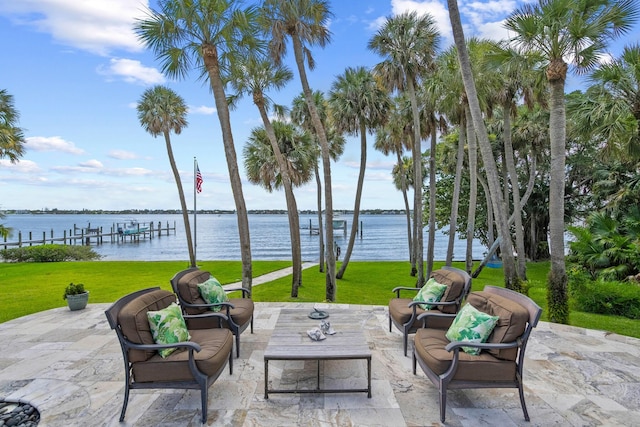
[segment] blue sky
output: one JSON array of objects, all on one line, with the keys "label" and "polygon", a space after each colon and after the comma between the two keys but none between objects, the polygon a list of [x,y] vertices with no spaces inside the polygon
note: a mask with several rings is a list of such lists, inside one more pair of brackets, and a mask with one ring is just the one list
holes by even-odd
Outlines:
[{"label": "blue sky", "polygon": [[[153,54],[142,47],[132,30],[132,24],[153,1],[119,0],[0,0],[0,40],[4,41],[0,61],[0,86],[13,96],[27,140],[25,156],[16,165],[0,158],[0,209],[179,209],[179,202],[163,139],[153,137],[142,129],[137,118],[135,106],[144,90],[156,84],[164,84],[176,91],[189,106],[188,125],[180,135],[172,135],[172,146],[190,208],[193,203],[193,160],[196,156],[205,182],[197,201],[198,209],[235,209],[213,96],[205,85],[194,77],[183,81],[171,81],[162,75]],[[308,75],[312,89],[328,92],[334,79],[348,67],[372,67],[381,59],[367,50],[367,43],[386,17],[410,10],[432,13],[443,36],[441,46],[445,49],[453,43],[445,0],[412,1],[406,0],[332,0],[331,43],[323,49],[312,49],[318,67]],[[286,205],[283,192],[270,193],[246,181],[241,153],[251,129],[261,124],[257,109],[247,99],[230,113],[247,209],[284,209]],[[392,185],[391,174],[394,158],[384,156],[371,148],[375,137],[369,136],[368,162],[362,201],[362,209],[403,209],[402,196]],[[513,0],[459,0],[466,35],[498,39],[508,36],[501,23],[506,16],[524,2]],[[359,162],[359,140],[349,136],[344,155],[332,165],[334,209],[353,209]],[[295,190],[299,209],[316,209],[315,183]],[[270,94],[276,102],[287,105],[302,91],[297,77],[282,91]],[[618,54],[624,45],[637,41],[640,28],[637,24],[634,30],[611,45],[611,54]],[[579,87],[579,81],[571,76],[568,86]],[[297,76],[291,52],[287,62]]]}]

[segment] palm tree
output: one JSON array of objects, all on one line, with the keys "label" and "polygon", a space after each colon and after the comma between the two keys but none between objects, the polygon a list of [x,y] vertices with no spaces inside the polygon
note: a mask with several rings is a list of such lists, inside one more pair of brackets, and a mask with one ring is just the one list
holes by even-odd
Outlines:
[{"label": "palm tree", "polygon": [[366,167],[367,155],[367,141],[366,134],[385,122],[390,106],[390,100],[385,90],[378,83],[371,72],[363,67],[347,68],[343,74],[338,76],[334,82],[330,94],[329,103],[334,121],[338,130],[354,135],[360,135],[360,167],[356,192],[351,230],[348,244],[341,267],[336,277],[341,280],[348,265],[358,230],[360,206]]},{"label": "palm tree", "polygon": [[183,99],[172,90],[164,86],[158,85],[145,91],[137,105],[137,113],[141,126],[155,138],[160,134],[164,136],[168,157],[177,187],[181,206],[186,235],[191,267],[196,267],[196,262],[186,201],[179,173],[175,161],[171,144],[170,133],[180,134],[182,130],[188,124],[186,119],[187,107]]},{"label": "palm tree", "polygon": [[499,174],[483,117],[478,94],[475,83],[469,54],[467,50],[458,8],[456,0],[448,0],[449,14],[460,66],[460,70],[468,102],[469,111],[473,124],[475,136],[469,134],[467,138],[477,138],[485,170],[493,211],[498,228],[505,281],[505,287],[512,289],[520,282],[516,281],[513,248],[507,216],[507,211],[501,187]]},{"label": "palm tree", "polygon": [[246,93],[251,94],[253,101],[260,113],[266,134],[271,145],[272,152],[275,157],[285,194],[288,216],[292,255],[292,297],[298,297],[298,289],[302,281],[302,263],[299,216],[296,201],[293,192],[293,185],[286,162],[285,158],[279,147],[277,137],[268,115],[268,111],[273,102],[263,93],[271,88],[279,89],[285,86],[293,77],[292,72],[286,67],[274,65],[264,57],[252,55],[232,64],[231,83],[239,95]]},{"label": "palm tree", "polygon": [[[284,188],[287,195],[287,203],[294,269],[296,265],[296,257],[298,258],[299,278],[292,283],[291,298],[297,297],[298,288],[301,283],[301,271],[300,226],[295,196],[292,190],[293,185],[299,186],[313,179],[313,170],[317,160],[315,143],[307,132],[300,131],[292,124],[279,121],[268,121],[269,130],[266,126],[253,130],[243,150],[247,175],[250,182],[261,185],[270,193],[275,189]],[[272,138],[277,141],[274,149]]]},{"label": "palm tree", "polygon": [[[313,91],[313,99],[322,123],[325,129],[329,146],[331,160],[336,161],[343,154],[345,143],[345,138],[335,128],[331,121],[328,104],[324,97],[323,93],[319,91]],[[304,94],[295,97],[292,103],[291,116],[291,121],[311,134],[316,142],[317,152],[316,158],[322,155],[319,145],[319,141],[315,133],[315,129],[312,122],[308,106]],[[325,269],[324,248],[324,240],[322,210],[322,182],[318,167],[318,162],[314,163],[314,172],[316,180],[317,194],[317,204],[319,247],[319,271],[323,273]]]},{"label": "palm tree", "polygon": [[[428,14],[419,17],[416,12],[409,12],[387,19],[385,23],[370,40],[368,45],[369,49],[387,59],[375,66],[375,72],[384,80],[387,87],[391,90],[399,90],[407,94],[411,104],[413,123],[413,142],[412,153],[414,165],[422,164],[422,152],[421,145],[422,137],[419,111],[416,92],[416,88],[419,78],[432,64],[438,45],[438,34],[433,17]],[[416,285],[421,287],[425,280],[423,247],[422,194],[422,167],[414,167],[414,236],[413,240],[415,259],[418,269],[418,277]]]},{"label": "palm tree", "polygon": [[311,70],[316,66],[308,46],[316,45],[323,47],[329,42],[330,34],[327,25],[332,15],[330,11],[328,2],[323,0],[265,0],[262,7],[264,28],[270,32],[271,38],[269,45],[272,58],[278,63],[286,56],[286,40],[290,37],[293,47],[294,55],[303,91],[315,131],[320,144],[323,164],[325,200],[326,254],[327,265],[326,278],[326,300],[333,302],[336,296],[335,257],[333,245],[333,205],[331,179],[330,148],[326,131],[322,123],[313,99],[313,94],[308,81],[305,66],[305,60]]},{"label": "palm tree", "polygon": [[565,225],[564,218],[566,139],[566,116],[564,98],[564,90],[569,58],[579,71],[592,69],[597,63],[600,55],[604,52],[608,41],[630,30],[638,14],[638,3],[631,0],[539,0],[538,4],[526,5],[515,11],[505,20],[505,27],[516,34],[512,40],[516,45],[543,58],[546,76],[550,92],[550,122],[551,160],[549,194],[550,235],[549,240],[550,248],[551,268],[548,280],[548,290],[549,320],[560,323],[568,323],[568,302],[564,242]]},{"label": "palm tree", "polygon": [[408,103],[405,97],[401,95],[396,97],[392,100],[387,122],[377,130],[374,148],[381,152],[386,156],[393,153],[396,155],[396,164],[393,169],[392,174],[396,188],[402,192],[405,206],[405,213],[407,221],[407,240],[412,271],[415,269],[415,262],[413,256],[411,212],[407,193],[413,182],[413,172],[409,162],[403,156],[404,149],[410,149],[410,126],[407,126],[404,111],[405,107]]},{"label": "palm tree", "polygon": [[15,108],[13,96],[8,93],[5,89],[0,89],[0,159],[4,158],[8,158],[11,163],[16,163],[20,157],[24,156],[24,148],[25,140],[23,130],[18,126],[19,117],[19,113]]},{"label": "palm tree", "polygon": [[207,1],[203,0],[167,0],[158,3],[159,10],[150,9],[146,18],[135,23],[135,30],[140,40],[156,54],[156,58],[160,60],[162,71],[172,78],[186,78],[192,67],[200,73],[200,77],[208,81],[213,94],[220,124],[227,165],[236,208],[242,265],[242,286],[251,290],[252,271],[250,237],[247,212],[237,160],[225,91],[225,84],[231,64],[237,59],[261,48],[256,21],[257,16],[255,8],[240,9],[236,0]]}]

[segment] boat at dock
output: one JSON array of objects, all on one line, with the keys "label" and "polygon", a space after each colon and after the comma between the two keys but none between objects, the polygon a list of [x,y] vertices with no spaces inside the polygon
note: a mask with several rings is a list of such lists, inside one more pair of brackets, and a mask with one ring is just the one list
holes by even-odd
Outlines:
[{"label": "boat at dock", "polygon": [[136,220],[132,219],[127,222],[122,224],[118,223],[118,233],[122,235],[133,235],[148,232],[150,227],[145,223],[140,223]]}]

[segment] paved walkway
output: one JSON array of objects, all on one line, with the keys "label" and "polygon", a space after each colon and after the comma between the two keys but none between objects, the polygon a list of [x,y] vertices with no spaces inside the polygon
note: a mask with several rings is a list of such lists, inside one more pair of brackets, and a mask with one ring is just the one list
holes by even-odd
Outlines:
[{"label": "paved walkway", "polygon": [[[415,377],[411,371],[411,358],[402,356],[402,335],[396,330],[388,331],[387,307],[332,304],[256,303],[255,332],[242,334],[240,359],[234,359],[234,374],[223,373],[210,389],[208,425],[241,426],[424,426],[440,425],[436,390],[420,371]],[[84,310],[71,312],[66,308],[52,309],[0,324],[0,340],[4,350],[0,358],[0,399],[29,402],[41,412],[41,426],[200,426],[199,392],[183,390],[132,390],[125,423],[118,423],[124,388],[124,376],[121,352],[114,332],[109,327],[103,312],[109,304],[91,304]],[[541,322],[532,334],[525,364],[525,391],[531,422],[524,421],[516,389],[450,391],[448,397],[447,426],[635,426],[640,420],[640,340],[603,332]],[[373,397],[368,399],[365,393],[273,395],[264,400],[264,365],[262,356],[282,307],[310,310],[315,307],[328,311],[335,319],[343,309],[361,313],[361,326],[373,355],[372,375]],[[270,379],[280,387],[314,387],[316,362],[274,362],[270,363]],[[325,362],[323,369],[325,385],[350,387],[365,378],[366,367],[362,361]]]}]

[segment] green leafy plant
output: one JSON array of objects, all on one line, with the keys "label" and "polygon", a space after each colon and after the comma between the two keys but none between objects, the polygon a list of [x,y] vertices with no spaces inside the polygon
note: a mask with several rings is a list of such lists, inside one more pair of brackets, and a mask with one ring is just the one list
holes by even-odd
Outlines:
[{"label": "green leafy plant", "polygon": [[70,283],[65,289],[63,297],[66,301],[68,295],[76,295],[85,293],[86,291],[84,287],[84,284],[80,283],[76,284],[72,283]]},{"label": "green leafy plant", "polygon": [[59,262],[68,261],[95,260],[100,259],[101,256],[91,248],[86,246],[48,244],[43,245],[31,246],[16,248],[4,249],[0,250],[0,257],[7,262]]}]

